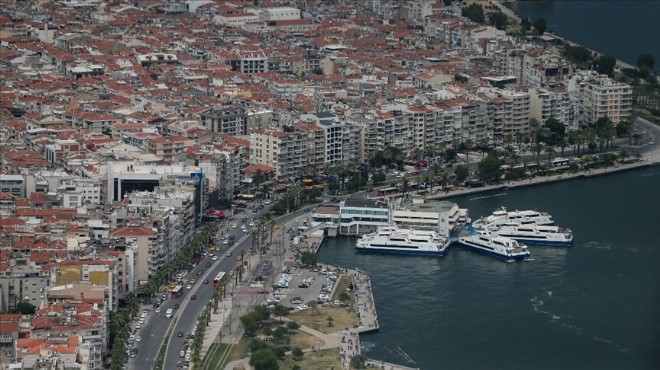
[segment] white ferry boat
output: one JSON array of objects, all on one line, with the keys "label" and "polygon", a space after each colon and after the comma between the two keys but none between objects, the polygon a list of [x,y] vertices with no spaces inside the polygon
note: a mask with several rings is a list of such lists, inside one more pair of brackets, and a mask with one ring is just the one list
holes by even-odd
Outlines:
[{"label": "white ferry boat", "polygon": [[478,252],[490,255],[507,260],[517,260],[529,258],[530,254],[525,244],[519,243],[515,240],[486,231],[481,230],[473,234],[465,236],[459,237],[458,241],[463,245],[469,247]]},{"label": "white ferry boat", "polygon": [[522,225],[534,224],[537,225],[553,225],[554,223],[552,216],[545,212],[541,212],[532,210],[514,211],[507,211],[503,206],[501,208],[495,211],[489,216],[480,218],[472,223],[472,227],[477,228],[483,228],[489,225],[500,225],[511,222],[516,222]]},{"label": "white ferry boat", "polygon": [[545,225],[522,225],[518,223],[508,223],[501,225],[487,225],[485,229],[501,236],[507,237],[527,244],[540,244],[551,245],[568,246],[572,245],[573,239],[573,235],[570,229],[564,229],[557,226]]},{"label": "white ferry boat", "polygon": [[449,239],[440,235],[436,231],[405,229],[400,229],[395,226],[386,226],[380,228],[374,233],[364,235],[358,240],[355,248],[357,252],[374,252],[396,254],[408,254],[432,256],[442,256],[450,243]]}]

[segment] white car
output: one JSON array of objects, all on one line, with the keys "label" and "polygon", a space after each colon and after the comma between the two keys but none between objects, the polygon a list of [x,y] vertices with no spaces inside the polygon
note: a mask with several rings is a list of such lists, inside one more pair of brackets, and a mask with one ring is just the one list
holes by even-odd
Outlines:
[{"label": "white car", "polygon": [[296,307],[297,310],[302,311],[307,310],[309,308],[307,304],[301,304]]},{"label": "white car", "polygon": [[166,313],[166,317],[169,318],[171,318],[173,315],[173,309],[171,308],[169,309],[167,309]]},{"label": "white car", "polygon": [[226,245],[227,243],[228,245],[228,241],[226,238],[225,241],[224,239],[222,243]]},{"label": "white car", "polygon": [[135,341],[140,342],[141,342],[141,337],[140,336],[136,336],[135,339]]},{"label": "white car", "polygon": [[218,260],[218,256],[216,255],[215,254],[212,258],[213,262],[214,261]]},{"label": "white car", "polygon": [[254,226],[255,224],[252,220],[249,224],[249,226]]},{"label": "white car", "polygon": [[237,224],[232,224],[232,228],[237,228]]},{"label": "white car", "polygon": [[143,318],[142,317],[139,321],[139,325],[140,323],[141,325],[145,323],[145,319]]},{"label": "white car", "polygon": [[141,324],[139,323],[137,323],[135,327],[136,329],[140,329],[141,328]]},{"label": "white car", "polygon": [[192,284],[191,286],[190,284],[186,286],[187,291],[188,290],[192,289]]},{"label": "white car", "polygon": [[161,311],[160,307],[156,308],[155,311],[156,313],[160,313]]}]

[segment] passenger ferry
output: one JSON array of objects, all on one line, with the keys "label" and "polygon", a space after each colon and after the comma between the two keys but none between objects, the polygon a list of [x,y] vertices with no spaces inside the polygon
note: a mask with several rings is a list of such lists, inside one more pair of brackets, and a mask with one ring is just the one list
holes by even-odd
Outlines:
[{"label": "passenger ferry", "polygon": [[436,231],[424,230],[400,229],[395,226],[386,226],[380,228],[374,233],[364,235],[357,242],[355,248],[357,252],[374,252],[394,254],[408,254],[430,256],[442,256],[450,243],[449,239],[440,235]]},{"label": "passenger ferry", "polygon": [[573,239],[573,235],[570,229],[564,229],[557,226],[545,225],[522,225],[518,223],[508,223],[500,225],[490,225],[486,226],[486,230],[490,231],[499,235],[506,237],[528,244],[540,244],[549,245],[568,246],[572,245]]},{"label": "passenger ferry", "polygon": [[500,225],[511,222],[516,222],[523,225],[535,224],[536,225],[553,225],[554,223],[552,216],[545,212],[540,212],[532,210],[514,211],[507,211],[503,206],[501,208],[495,211],[489,216],[480,218],[472,223],[472,228],[483,228],[489,225]]},{"label": "passenger ferry", "polygon": [[486,231],[481,230],[473,234],[465,236],[459,237],[458,241],[463,245],[468,247],[478,252],[482,253],[506,260],[519,260],[528,258],[530,254],[525,244],[519,243],[515,240]]}]

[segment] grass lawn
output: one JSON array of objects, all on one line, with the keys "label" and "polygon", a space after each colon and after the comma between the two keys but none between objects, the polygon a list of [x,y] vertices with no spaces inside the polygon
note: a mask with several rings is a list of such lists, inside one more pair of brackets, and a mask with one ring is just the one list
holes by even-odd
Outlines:
[{"label": "grass lawn", "polygon": [[291,337],[291,348],[307,349],[320,343],[320,347],[326,343],[324,341],[309,334],[300,330],[295,330],[293,335]]},{"label": "grass lawn", "polygon": [[294,364],[304,369],[330,369],[334,367],[335,370],[339,370],[342,368],[341,359],[338,348],[334,348],[332,349],[322,350],[315,352],[306,352],[302,360],[294,362],[291,355],[286,356],[280,365],[280,369],[290,369]]},{"label": "grass lawn", "polygon": [[351,305],[355,302],[355,297],[354,292],[348,289],[351,285],[353,279],[349,276],[342,275],[339,279],[337,283],[337,287],[335,289],[332,297],[332,301],[340,300],[340,296],[342,292],[346,292],[349,298],[348,304]]},{"label": "grass lawn", "polygon": [[[349,307],[323,306],[319,306],[315,309],[310,308],[309,310],[293,312],[288,316],[289,319],[298,323],[327,334],[337,332],[345,328],[351,328],[357,325],[357,316],[354,310]],[[330,315],[333,319],[333,326],[329,328],[327,318]]]}]

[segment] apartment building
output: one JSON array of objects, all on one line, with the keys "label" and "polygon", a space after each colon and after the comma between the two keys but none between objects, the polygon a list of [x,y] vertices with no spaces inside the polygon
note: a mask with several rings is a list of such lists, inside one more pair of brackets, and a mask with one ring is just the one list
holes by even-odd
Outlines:
[{"label": "apartment building", "polygon": [[554,118],[565,124],[568,127],[576,128],[576,123],[573,118],[571,106],[570,96],[565,86],[559,86],[551,88],[539,88],[529,89],[530,97],[530,118],[536,119],[540,124],[550,118]]},{"label": "apartment building", "polygon": [[604,75],[593,76],[585,75],[578,75],[570,86],[572,86],[575,92],[574,96],[579,101],[579,124],[589,124],[595,122],[600,118],[607,117],[615,124],[630,120],[632,112],[632,89],[630,85],[615,81]]},{"label": "apartment building", "polygon": [[13,265],[8,270],[0,272],[0,310],[5,311],[11,310],[15,308],[17,303],[21,301],[27,302],[38,308],[43,307],[46,303],[46,291],[50,285],[50,274],[38,266],[33,267],[26,265]]},{"label": "apartment building", "polygon": [[163,235],[159,236],[157,231],[149,227],[143,226],[127,226],[125,227],[119,227],[111,231],[110,237],[115,238],[124,238],[127,243],[132,243],[137,247],[137,251],[135,259],[135,265],[136,269],[135,274],[138,285],[146,283],[151,275],[167,262],[168,252],[165,248]]},{"label": "apartment building", "polygon": [[247,120],[245,110],[242,106],[235,104],[227,104],[220,106],[216,106],[207,110],[201,114],[202,126],[206,129],[216,133],[226,134],[234,136],[248,135]]},{"label": "apartment building", "polygon": [[276,178],[281,179],[294,179],[308,164],[308,133],[304,131],[300,131],[284,132],[272,130],[256,130],[250,134],[250,164],[264,164],[274,168]]},{"label": "apartment building", "polygon": [[194,141],[188,137],[178,136],[173,136],[169,137],[159,137],[150,139],[146,143],[146,148],[148,152],[160,157],[167,161],[171,160],[176,156],[184,153],[186,149],[194,145]]},{"label": "apartment building", "polygon": [[2,173],[4,174],[0,174],[0,193],[7,193],[20,198],[26,198],[26,181],[23,175],[16,175],[6,174]]}]

